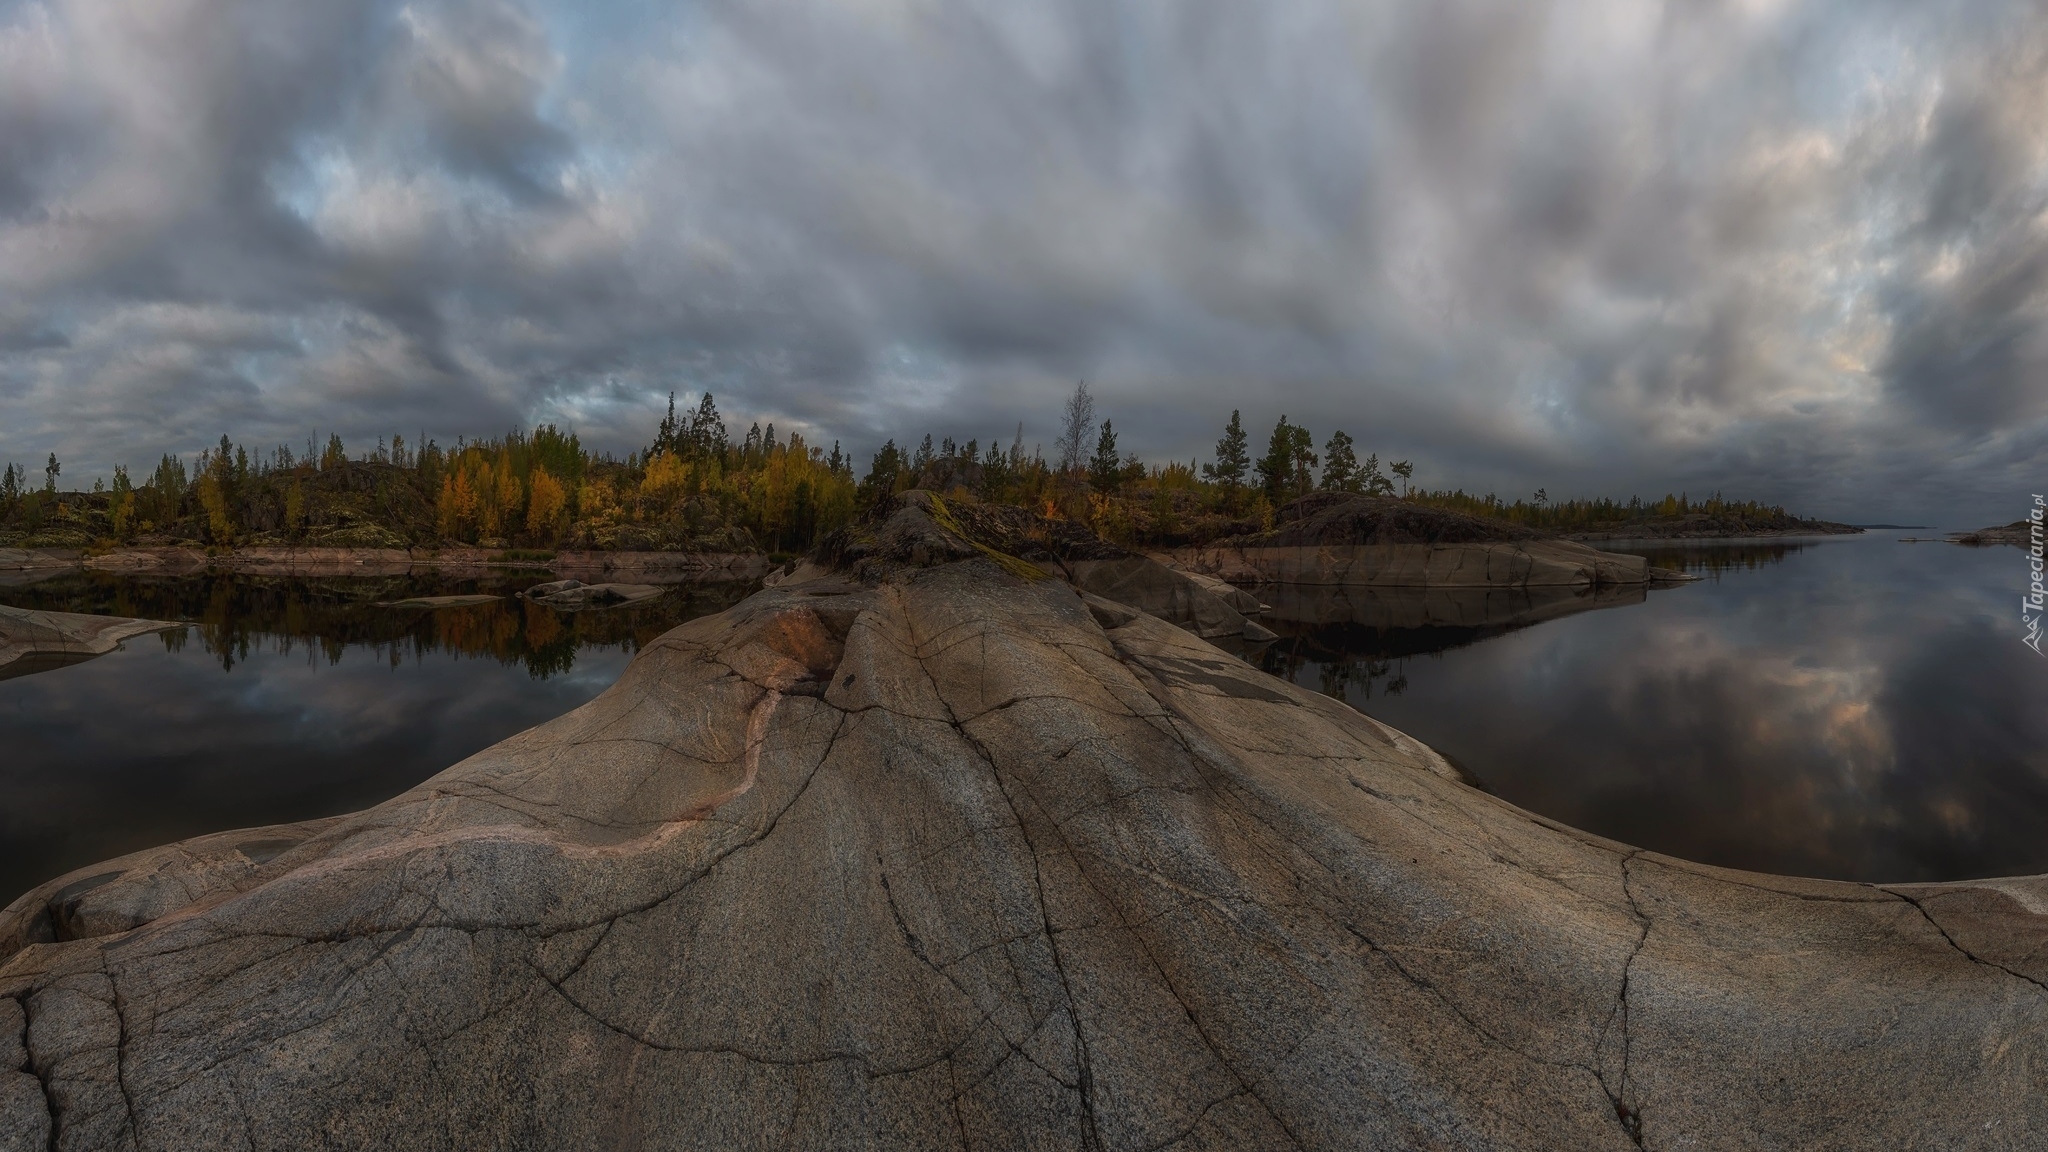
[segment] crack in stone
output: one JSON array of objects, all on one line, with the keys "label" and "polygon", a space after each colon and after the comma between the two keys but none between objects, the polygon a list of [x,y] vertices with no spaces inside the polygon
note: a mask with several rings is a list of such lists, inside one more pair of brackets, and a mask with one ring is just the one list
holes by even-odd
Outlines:
[{"label": "crack in stone", "polygon": [[1974,963],[1993,969],[2033,985],[2048,993],[2048,983],[2010,968],[2005,965],[1979,956],[1962,946],[1949,932],[1925,907],[1920,900],[1906,893],[1887,887],[1878,888],[1912,905],[1955,951]]},{"label": "crack in stone", "polygon": [[49,1126],[47,1145],[48,1152],[58,1152],[63,1120],[62,1112],[53,1090],[53,1070],[39,1061],[35,1047],[31,1042],[35,1014],[31,1006],[31,996],[23,995],[15,999],[23,1014],[23,1046],[27,1061],[26,1069],[39,1083]]},{"label": "crack in stone", "polygon": [[141,1145],[142,1133],[135,1098],[128,1081],[127,1071],[130,1035],[126,1006],[118,982],[110,972],[103,977],[107,979],[117,1023],[117,1041],[115,1051],[115,1080],[125,1105],[130,1139],[137,1146]]},{"label": "crack in stone", "polygon": [[1604,1045],[1606,1036],[1618,1017],[1621,1030],[1621,1069],[1615,1085],[1610,1087],[1604,1074],[1595,1072],[1624,1131],[1638,1148],[1647,1148],[1642,1131],[1643,1117],[1639,1106],[1628,1103],[1630,1063],[1632,1056],[1631,1008],[1629,997],[1634,963],[1644,948],[1652,925],[1650,919],[1641,909],[1632,888],[1632,863],[1643,851],[1634,848],[1619,861],[1624,896],[1639,927],[1638,937],[1624,965],[1615,1005],[1602,1029],[1600,1043]]}]

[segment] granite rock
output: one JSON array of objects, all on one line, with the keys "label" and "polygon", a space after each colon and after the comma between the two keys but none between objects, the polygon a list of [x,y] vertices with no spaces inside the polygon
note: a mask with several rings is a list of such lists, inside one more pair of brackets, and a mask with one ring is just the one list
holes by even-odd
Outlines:
[{"label": "granite rock", "polygon": [[124,640],[149,633],[184,628],[182,623],[24,609],[0,605],[0,680],[78,662],[111,652]]}]

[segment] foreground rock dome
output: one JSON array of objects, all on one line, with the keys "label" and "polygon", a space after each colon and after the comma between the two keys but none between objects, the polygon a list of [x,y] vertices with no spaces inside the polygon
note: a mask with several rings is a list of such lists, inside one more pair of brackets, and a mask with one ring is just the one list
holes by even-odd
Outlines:
[{"label": "foreground rock dome", "polygon": [[1065,568],[921,493],[774,587],[650,644],[615,686],[583,708],[490,748],[370,811],[334,819],[205,837],[88,868],[23,896],[0,915],[0,1148],[706,1148],[1500,1149],[2029,1147],[2048,1133],[2048,881],[2028,879],[1900,888],[1784,879],[1690,865],[1559,826],[1470,787],[1431,749],[1334,701],[1265,676],[1185,630],[1047,575]]}]

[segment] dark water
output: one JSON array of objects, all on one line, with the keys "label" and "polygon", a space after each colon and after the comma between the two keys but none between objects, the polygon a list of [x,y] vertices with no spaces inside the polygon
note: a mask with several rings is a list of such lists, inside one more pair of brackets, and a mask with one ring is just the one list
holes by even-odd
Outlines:
[{"label": "dark water", "polygon": [[1384,604],[1337,614],[1300,611],[1262,658],[1268,670],[1339,697],[1439,748],[1508,801],[1591,831],[1690,860],[1784,874],[1881,881],[1937,880],[2048,872],[2048,662],[2021,644],[2018,607],[2026,560],[2020,549],[1898,543],[1896,531],[1862,536],[1672,548],[1615,546],[1706,579],[1608,606],[1533,605],[1548,621],[1519,627],[1511,605],[1464,610],[1467,618],[1420,627],[1392,627]]},{"label": "dark water", "polygon": [[487,581],[392,578],[283,579],[266,577],[120,578],[91,573],[0,589],[0,603],[43,609],[193,621],[181,632],[132,638],[116,653],[54,670],[0,681],[0,903],[52,876],[111,856],[206,832],[344,813],[380,802],[484,747],[578,706],[615,681],[637,648],[683,620],[724,609],[752,589],[745,586],[677,588],[650,602],[572,615],[510,599],[486,606],[429,610],[375,607],[375,602],[413,595],[508,593],[548,578],[540,575]]}]

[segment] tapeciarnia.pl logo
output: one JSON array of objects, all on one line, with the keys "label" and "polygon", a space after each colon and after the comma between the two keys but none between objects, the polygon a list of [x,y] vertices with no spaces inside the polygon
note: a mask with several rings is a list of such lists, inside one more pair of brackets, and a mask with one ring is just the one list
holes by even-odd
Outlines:
[{"label": "tapeciarnia.pl logo", "polygon": [[2044,601],[2048,601],[2048,591],[2044,591],[2044,512],[2048,512],[2043,494],[2034,494],[2032,507],[2027,518],[2031,524],[2029,555],[2030,580],[2028,593],[2023,597],[2022,622],[2027,631],[2022,641],[2039,654],[2046,655],[2042,648],[2042,624],[2044,609]]}]

